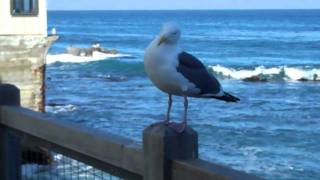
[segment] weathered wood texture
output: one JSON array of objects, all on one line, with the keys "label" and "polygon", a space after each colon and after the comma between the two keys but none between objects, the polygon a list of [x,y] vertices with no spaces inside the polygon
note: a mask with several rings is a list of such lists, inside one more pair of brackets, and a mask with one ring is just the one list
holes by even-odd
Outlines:
[{"label": "weathered wood texture", "polygon": [[[75,156],[89,157],[100,161],[98,163],[106,163],[133,173],[143,176],[144,174],[145,166],[144,159],[149,156],[155,160],[157,159],[152,154],[145,157],[141,145],[131,140],[114,135],[104,133],[99,131],[86,128],[73,123],[50,119],[43,114],[26,109],[17,107],[2,106],[0,109],[0,115],[1,123],[8,127],[15,129],[53,144],[56,144],[67,150],[72,151]],[[171,180],[190,180],[194,179],[198,180],[235,179],[260,179],[253,176],[227,167],[211,163],[198,159],[189,159],[185,160],[173,160],[168,164],[171,169]],[[152,144],[148,147],[152,147],[156,151],[162,148]],[[196,151],[190,151],[194,153],[192,156],[196,158]],[[189,155],[193,153],[185,153]],[[173,153],[171,156],[174,159]],[[162,158],[165,156],[161,154]]]},{"label": "weathered wood texture", "polygon": [[171,180],[171,164],[172,160],[179,159],[183,160],[186,159],[194,159],[198,157],[198,138],[197,134],[194,130],[189,127],[182,133],[177,133],[171,128],[169,128],[163,124],[155,124],[157,125],[152,125],[145,129],[143,135],[144,166],[144,180]]},{"label": "weathered wood texture", "polygon": [[187,160],[179,161],[180,160],[173,161],[172,166],[172,179],[175,180],[256,180],[261,179],[257,177],[240,171],[235,170],[225,166],[221,165],[214,164],[200,159],[189,159],[191,160]]},{"label": "weathered wood texture", "polygon": [[9,129],[2,125],[0,125],[0,174],[1,180],[19,180],[21,177],[21,163],[22,161],[21,156],[21,152],[20,139],[15,134],[11,133],[10,129]]},{"label": "weathered wood texture", "polygon": [[7,104],[18,105],[19,96],[17,88],[10,86],[2,86],[0,93],[0,113],[0,173],[1,179],[20,179],[20,165],[21,160],[20,141],[27,137],[27,141],[37,145],[51,149],[78,160],[126,179],[139,179],[154,180],[209,180],[232,179],[236,180],[240,179],[249,180],[260,179],[251,175],[223,166],[211,163],[198,159],[198,138],[197,133],[188,127],[184,133],[178,134],[166,126],[162,125],[153,125],[144,130],[143,147],[139,144],[129,139],[95,130],[84,127],[74,123],[52,119],[43,114],[17,106],[2,106]]},{"label": "weathered wood texture", "polygon": [[39,138],[21,131],[12,129],[11,128],[7,128],[5,129],[10,129],[14,134],[21,138],[22,141],[26,141],[34,145],[40,146],[43,148],[48,149],[53,152],[61,154],[65,156],[76,160],[80,162],[84,163],[102,171],[106,172],[114,176],[119,177],[126,180],[128,179],[131,180],[140,180],[142,179],[142,175],[134,173],[131,172],[123,168],[115,166],[115,165],[107,163],[107,162],[96,158],[97,156],[94,157],[88,153],[80,153],[71,149],[67,147],[63,147],[58,144],[49,142],[44,139]]},{"label": "weathered wood texture", "polygon": [[124,169],[137,174],[142,174],[143,170],[140,164],[143,160],[141,151],[139,151],[139,146],[134,141],[110,134],[107,134],[93,129],[85,128],[76,124],[68,122],[50,119],[43,114],[22,108],[3,106],[5,107],[1,107],[1,123],[6,125],[6,126],[45,140],[49,142],[57,144],[65,148],[76,152],[80,154],[84,154],[91,157]]},{"label": "weathered wood texture", "polygon": [[[83,160],[88,159],[87,157],[94,158],[99,162],[95,164],[105,163],[132,173],[143,176],[145,166],[144,159],[149,157],[143,157],[144,154],[141,145],[131,140],[114,135],[108,134],[95,130],[91,130],[70,122],[65,122],[48,118],[43,114],[22,108],[3,106],[0,109],[0,115],[1,123],[8,127],[15,129],[32,136],[41,139],[45,142],[49,142],[60,146],[64,149],[74,153],[73,157],[77,157],[81,156]],[[170,166],[172,180],[196,180],[235,179],[260,179],[256,177],[224,166],[211,163],[198,159],[189,159],[187,160],[172,160]],[[196,153],[192,156],[196,157]],[[43,144],[43,146],[48,147]]]},{"label": "weathered wood texture", "polygon": [[19,106],[20,104],[20,93],[18,88],[12,85],[8,84],[0,84],[0,106],[3,105],[14,105]]}]

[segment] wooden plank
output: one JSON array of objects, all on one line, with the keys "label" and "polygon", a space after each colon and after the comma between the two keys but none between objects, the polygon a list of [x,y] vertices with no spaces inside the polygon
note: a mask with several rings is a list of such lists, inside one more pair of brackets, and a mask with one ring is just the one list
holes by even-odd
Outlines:
[{"label": "wooden plank", "polygon": [[197,133],[193,129],[188,126],[183,133],[178,133],[171,128],[163,124],[153,124],[146,128],[143,133],[143,138],[144,164],[144,180],[171,180],[171,160],[176,159],[181,159],[198,158],[198,137]]},{"label": "wooden plank", "polygon": [[13,129],[7,127],[6,129],[10,129],[10,131],[17,135],[21,138],[21,141],[25,141],[29,143],[33,146],[40,146],[44,148],[49,149],[50,152],[61,154],[69,158],[71,158],[105,172],[122,179],[129,180],[140,180],[142,179],[142,175],[137,175],[139,174],[132,173],[126,170],[107,163],[99,160],[100,159],[93,158],[84,154],[79,153],[69,149],[62,147],[57,144],[51,143],[47,141],[25,133],[17,130],[13,130]]},{"label": "wooden plank", "polygon": [[[90,163],[90,158],[98,160],[97,164],[101,163],[105,163],[105,166],[111,165],[142,176],[144,169],[144,162],[143,153],[140,145],[129,139],[88,128],[69,122],[51,119],[43,114],[39,113],[19,107],[0,106],[0,123],[8,127],[15,129],[32,136],[42,139],[50,144],[55,144],[68,151],[69,152],[74,152],[75,156],[82,158],[85,157],[83,160]],[[223,166],[211,163],[198,159],[189,160],[173,160],[171,166],[171,180],[205,180],[236,179],[257,180],[257,177]]]},{"label": "wooden plank", "polygon": [[74,123],[63,121],[50,119],[45,114],[39,113],[20,107],[16,107],[2,106],[0,110],[1,119],[1,123],[9,127],[56,144],[60,146],[90,157],[94,158],[136,174],[143,174],[143,157],[141,147],[135,142],[129,139],[114,135],[105,133],[95,129],[86,128]]},{"label": "wooden plank", "polygon": [[[0,124],[0,175],[1,179],[6,180],[17,180],[21,179],[21,150],[20,141],[19,137],[10,131],[10,129],[5,126]],[[0,106],[4,105],[19,106],[20,104],[20,93],[18,88],[12,85],[6,84],[0,84]],[[0,120],[1,122],[1,115]]]},{"label": "wooden plank", "polygon": [[195,160],[188,160],[178,161],[176,160],[172,162],[172,180],[259,180],[260,178],[248,174],[243,172],[232,169],[228,167],[211,163],[208,162],[203,160],[197,159],[193,159]]},{"label": "wooden plank", "polygon": [[1,84],[1,81],[0,84],[0,105],[10,105],[19,106],[20,104],[20,93],[19,89],[15,86],[8,84]]},{"label": "wooden plank", "polygon": [[14,134],[10,132],[9,128],[6,127],[2,125],[0,125],[0,175],[1,179],[6,180],[20,180],[21,178],[21,148],[19,138]]}]

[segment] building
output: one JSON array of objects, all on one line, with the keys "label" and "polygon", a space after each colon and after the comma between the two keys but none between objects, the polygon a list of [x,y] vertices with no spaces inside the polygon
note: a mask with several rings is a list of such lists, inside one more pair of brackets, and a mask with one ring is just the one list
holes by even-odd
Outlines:
[{"label": "building", "polygon": [[21,90],[21,102],[22,106],[38,111],[44,111],[45,96],[44,92],[45,88],[45,60],[47,52],[52,42],[56,40],[57,36],[47,36],[47,17],[46,0],[1,0],[0,3],[0,83],[8,83],[16,85]]}]

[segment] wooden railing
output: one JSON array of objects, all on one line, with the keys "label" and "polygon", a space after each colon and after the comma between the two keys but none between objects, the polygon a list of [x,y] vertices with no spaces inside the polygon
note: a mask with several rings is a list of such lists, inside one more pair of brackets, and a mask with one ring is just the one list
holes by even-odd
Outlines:
[{"label": "wooden railing", "polygon": [[145,129],[143,133],[143,146],[129,139],[84,127],[74,123],[52,119],[42,113],[32,111],[19,106],[19,91],[16,87],[9,85],[0,85],[0,176],[5,180],[21,179],[21,141],[28,142],[60,153],[67,156],[124,179],[166,180],[205,180],[228,179],[242,179],[247,180],[260,178],[223,166],[218,165],[199,159],[198,158],[198,137],[196,132],[189,127],[184,133],[179,134],[163,125],[152,125]]}]

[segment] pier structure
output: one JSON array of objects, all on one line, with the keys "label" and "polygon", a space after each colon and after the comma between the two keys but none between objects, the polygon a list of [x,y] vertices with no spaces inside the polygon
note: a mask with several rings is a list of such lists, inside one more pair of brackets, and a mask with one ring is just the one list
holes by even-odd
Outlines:
[{"label": "pier structure", "polygon": [[[58,119],[52,119],[45,114],[33,111],[20,106],[20,98],[19,89],[14,86],[3,83],[0,87],[0,176],[3,180],[22,179],[26,179],[22,173],[21,142],[27,141],[47,149],[55,155],[59,154],[69,160],[60,162],[59,159],[53,159],[52,164],[47,164],[48,168],[32,175],[31,179],[67,179],[71,178],[82,179],[113,179],[111,175],[121,179],[132,180],[138,179],[151,180],[223,180],[227,179],[234,180],[258,180],[259,178],[241,171],[235,170],[226,166],[217,164],[200,159],[198,153],[198,133],[188,126],[183,133],[178,133],[167,126],[159,124],[155,125],[151,125],[143,131],[143,139],[142,143],[123,137]],[[56,170],[50,171],[50,168],[60,167],[60,171]],[[74,166],[80,162],[83,166]],[[36,156],[31,156],[31,158],[40,159]],[[104,176],[108,174],[111,176]]]},{"label": "pier structure", "polygon": [[55,36],[47,36],[47,17],[46,0],[1,0],[0,3],[0,78],[0,82],[14,84],[21,90],[21,105],[34,110],[44,112],[45,94],[45,61],[47,52],[51,44],[59,37]]}]

